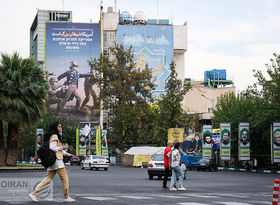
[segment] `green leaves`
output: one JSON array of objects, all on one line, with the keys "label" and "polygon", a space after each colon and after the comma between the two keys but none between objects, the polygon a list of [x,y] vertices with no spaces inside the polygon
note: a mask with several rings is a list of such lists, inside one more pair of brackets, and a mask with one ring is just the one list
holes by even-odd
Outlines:
[{"label": "green leaves", "polygon": [[[216,116],[212,119],[216,127],[218,127],[220,122],[227,122],[231,123],[232,131],[232,135],[236,140],[238,135],[237,130],[239,122],[250,122],[251,142],[251,154],[254,155],[263,156],[262,161],[268,162],[270,153],[270,140],[269,136],[270,130],[270,125],[274,122],[280,122],[280,100],[279,102],[280,94],[280,55],[274,54],[275,59],[271,59],[271,65],[267,64],[267,75],[262,74],[261,71],[254,70],[254,76],[257,78],[258,82],[253,85],[248,87],[247,89],[236,96],[232,93],[227,94],[220,97],[213,113]],[[237,151],[237,139],[233,144],[235,146],[233,150]],[[236,156],[237,152],[233,152]],[[264,77],[268,75],[268,78]]]},{"label": "green leaves", "polygon": [[34,60],[30,59],[23,59],[19,57],[18,53],[15,53],[11,56],[5,54],[1,54],[0,80],[1,87],[0,88],[0,105],[1,107],[0,118],[7,122],[12,121],[17,121],[23,124],[31,124],[40,119],[42,114],[45,109],[43,99],[45,98],[47,89],[47,83],[44,77],[44,74],[42,69],[38,67]]},{"label": "green leaves", "polygon": [[101,88],[100,95],[100,99],[102,99],[102,109],[109,111],[108,116],[108,126],[109,124],[108,136],[113,140],[111,145],[112,149],[118,148],[124,150],[130,145],[136,144],[142,141],[145,137],[144,133],[146,133],[143,129],[146,117],[145,113],[148,107],[148,102],[152,101],[152,91],[154,86],[151,73],[147,67],[142,70],[135,68],[135,64],[133,60],[132,48],[125,50],[122,45],[109,49],[114,57],[113,59],[109,59],[109,57],[100,55],[100,58],[89,61],[90,65],[95,68],[97,74],[95,79],[99,79],[99,84]]}]

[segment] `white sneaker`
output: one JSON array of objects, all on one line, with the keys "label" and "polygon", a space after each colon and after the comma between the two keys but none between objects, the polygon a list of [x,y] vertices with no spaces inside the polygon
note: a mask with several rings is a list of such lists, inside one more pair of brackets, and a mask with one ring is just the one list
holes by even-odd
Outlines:
[{"label": "white sneaker", "polygon": [[29,199],[30,197],[33,202],[38,202],[38,200],[36,196],[37,195],[35,195],[32,193],[29,194]]},{"label": "white sneaker", "polygon": [[187,190],[183,187],[178,188],[179,191],[182,191]]},{"label": "white sneaker", "polygon": [[64,202],[73,202],[77,201],[69,196],[67,199],[64,199]]},{"label": "white sneaker", "polygon": [[171,190],[169,191],[176,191],[178,190],[174,187],[169,189]]}]

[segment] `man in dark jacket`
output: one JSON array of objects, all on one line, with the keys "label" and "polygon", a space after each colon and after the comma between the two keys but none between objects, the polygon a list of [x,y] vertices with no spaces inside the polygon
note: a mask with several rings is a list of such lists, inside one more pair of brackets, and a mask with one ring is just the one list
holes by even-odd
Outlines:
[{"label": "man in dark jacket", "polygon": [[58,110],[59,111],[63,110],[65,105],[67,101],[72,100],[75,96],[76,100],[76,110],[80,112],[81,97],[78,91],[78,82],[79,78],[91,77],[94,74],[80,74],[77,70],[78,67],[77,62],[73,61],[70,64],[70,70],[58,76],[58,80],[60,80],[64,78],[65,77],[67,77],[67,79],[65,83],[63,84],[67,86],[66,92],[64,96],[63,101],[61,104],[61,105]]}]

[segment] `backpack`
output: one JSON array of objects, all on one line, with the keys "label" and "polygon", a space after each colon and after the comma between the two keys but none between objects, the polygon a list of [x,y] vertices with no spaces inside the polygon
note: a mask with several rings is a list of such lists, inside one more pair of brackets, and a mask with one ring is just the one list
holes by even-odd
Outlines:
[{"label": "backpack", "polygon": [[37,150],[37,154],[40,159],[41,159],[41,163],[46,169],[50,166],[54,164],[56,160],[56,155],[54,151],[49,148],[49,143],[46,142]]}]

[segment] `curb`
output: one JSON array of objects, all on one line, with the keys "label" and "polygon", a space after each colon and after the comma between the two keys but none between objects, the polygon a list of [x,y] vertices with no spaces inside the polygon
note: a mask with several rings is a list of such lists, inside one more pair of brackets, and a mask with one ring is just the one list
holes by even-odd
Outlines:
[{"label": "curb", "polygon": [[262,173],[268,173],[279,174],[280,172],[280,171],[272,170],[256,170],[254,169],[250,170],[239,168],[230,168],[218,167],[218,170],[232,171],[247,172]]},{"label": "curb", "polygon": [[[39,163],[27,161],[17,161],[17,164],[34,164],[39,165]],[[66,162],[68,163],[63,163],[66,165],[70,165],[70,162]]]}]

